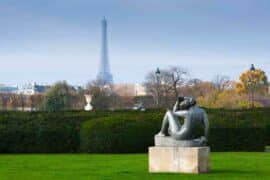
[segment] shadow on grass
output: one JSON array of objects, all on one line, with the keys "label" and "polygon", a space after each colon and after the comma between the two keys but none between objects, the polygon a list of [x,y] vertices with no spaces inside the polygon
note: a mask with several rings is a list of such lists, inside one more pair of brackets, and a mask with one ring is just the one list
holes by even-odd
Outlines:
[{"label": "shadow on grass", "polygon": [[249,171],[245,171],[236,169],[214,169],[212,170],[208,173],[193,174],[191,173],[151,173],[151,175],[155,175],[153,176],[160,175],[173,176],[178,175],[182,175],[195,176],[193,175],[197,176],[197,175],[201,176],[222,175],[239,176],[243,175],[246,176],[252,175],[256,175],[256,172]]},{"label": "shadow on grass", "polygon": [[241,174],[250,175],[254,174],[252,175],[256,174],[256,172],[248,171],[241,170],[237,169],[215,169],[211,170],[209,174],[232,174],[230,175],[236,174],[240,175]]}]

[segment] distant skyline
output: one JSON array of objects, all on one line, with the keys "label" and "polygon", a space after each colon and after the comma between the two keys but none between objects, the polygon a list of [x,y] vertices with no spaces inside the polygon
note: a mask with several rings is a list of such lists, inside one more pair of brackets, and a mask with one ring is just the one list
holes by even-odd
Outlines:
[{"label": "distant skyline", "polygon": [[146,73],[159,67],[165,68],[171,65],[178,65],[190,71],[191,77],[209,81],[217,74],[227,75],[233,80],[237,80],[242,71],[249,69],[251,63],[265,71],[270,78],[270,0],[206,0],[202,1],[194,0],[100,0],[21,0],[0,0],[0,60],[1,64],[0,77],[0,84],[21,84],[30,82],[52,83],[63,79],[74,85],[84,85],[89,81],[95,79],[98,72],[101,50],[101,31],[100,22],[105,15],[109,24],[108,30],[109,54],[112,75],[115,83],[138,82],[143,82]]}]

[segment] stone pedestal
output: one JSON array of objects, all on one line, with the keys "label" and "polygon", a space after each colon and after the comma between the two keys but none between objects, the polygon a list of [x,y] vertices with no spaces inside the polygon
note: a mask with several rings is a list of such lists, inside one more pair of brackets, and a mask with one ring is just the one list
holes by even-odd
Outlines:
[{"label": "stone pedestal", "polygon": [[176,140],[168,136],[155,136],[154,140],[155,142],[155,146],[168,147],[199,147],[204,146],[204,142],[206,139],[203,137],[191,140]]},{"label": "stone pedestal", "polygon": [[161,147],[155,146],[157,147],[149,147],[149,172],[154,173],[162,172],[181,173],[206,173],[210,171],[210,163],[209,156],[210,148],[208,147]]}]

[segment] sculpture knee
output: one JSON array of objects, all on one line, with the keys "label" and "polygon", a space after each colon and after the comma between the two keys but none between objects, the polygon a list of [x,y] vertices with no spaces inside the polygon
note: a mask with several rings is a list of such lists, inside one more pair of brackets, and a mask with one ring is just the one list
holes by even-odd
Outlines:
[{"label": "sculpture knee", "polygon": [[173,112],[171,110],[167,110],[166,115],[169,116],[173,116]]}]

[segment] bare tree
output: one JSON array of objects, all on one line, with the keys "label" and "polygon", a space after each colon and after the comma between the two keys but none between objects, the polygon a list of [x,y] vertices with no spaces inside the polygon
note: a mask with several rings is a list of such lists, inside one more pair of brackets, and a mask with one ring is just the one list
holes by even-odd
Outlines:
[{"label": "bare tree", "polygon": [[172,90],[176,99],[180,94],[180,87],[183,86],[187,79],[188,74],[187,70],[183,69],[182,67],[176,66],[172,66],[167,70],[166,71],[165,76],[167,76],[166,80],[167,80],[168,85]]},{"label": "bare tree", "polygon": [[80,110],[84,109],[84,107],[86,104],[85,96],[83,95],[85,95],[85,91],[87,91],[82,87],[77,87],[75,90],[74,88],[71,98],[72,109],[75,110]]},{"label": "bare tree", "polygon": [[6,93],[1,93],[0,96],[1,110],[5,110],[3,111],[7,110],[7,106],[10,98],[10,94]]},{"label": "bare tree", "polygon": [[214,77],[212,81],[214,85],[218,91],[222,91],[228,86],[230,81],[229,77],[222,75],[218,75],[214,76]]},{"label": "bare tree", "polygon": [[112,84],[109,84],[103,81],[103,80],[98,79],[93,81],[92,81],[87,85],[86,92],[87,93],[91,94],[93,97],[92,103],[94,108],[99,109],[116,109],[122,107],[122,100],[120,96],[113,92],[113,89]]},{"label": "bare tree", "polygon": [[9,110],[16,111],[17,109],[20,105],[19,99],[19,95],[17,94],[10,94],[7,106],[8,111]]},{"label": "bare tree", "polygon": [[40,110],[42,105],[42,103],[44,100],[44,95],[42,94],[36,94],[34,95],[30,95],[28,98],[28,106],[29,106],[31,111],[36,110]]},{"label": "bare tree", "polygon": [[171,88],[172,87],[168,86],[168,77],[170,76],[167,76],[168,72],[165,70],[160,70],[160,74],[157,76],[155,72],[150,72],[146,75],[146,79],[144,85],[148,94],[150,94],[154,99],[157,107],[159,107],[163,104],[164,106],[168,100],[169,95],[170,97]]},{"label": "bare tree", "polygon": [[199,79],[195,78],[194,79],[190,79],[187,83],[188,86],[196,86],[202,83],[203,81]]},{"label": "bare tree", "polygon": [[148,73],[146,76],[145,82],[144,84],[146,88],[148,94],[152,95],[154,98],[158,107],[161,106],[165,106],[167,107],[171,105],[172,98],[174,99],[180,95],[180,87],[186,82],[188,73],[187,72],[187,71],[180,67],[176,66],[172,66],[167,69],[162,69],[161,68],[160,73],[158,78],[157,75],[154,71]]}]

